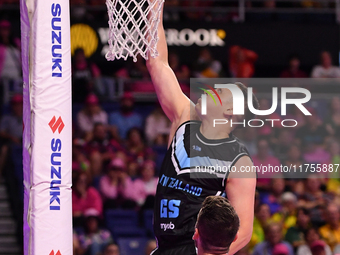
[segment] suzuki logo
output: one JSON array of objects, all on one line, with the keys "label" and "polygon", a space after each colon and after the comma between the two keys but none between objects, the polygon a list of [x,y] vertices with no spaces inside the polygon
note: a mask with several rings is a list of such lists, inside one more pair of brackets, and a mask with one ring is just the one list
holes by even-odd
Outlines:
[{"label": "suzuki logo", "polygon": [[57,254],[56,252],[55,254],[53,250],[52,250],[49,255],[61,255],[60,251],[58,250]]},{"label": "suzuki logo", "polygon": [[60,116],[57,121],[55,116],[53,116],[53,117],[49,123],[49,125],[53,133],[58,129],[59,134],[60,134],[65,126]]}]

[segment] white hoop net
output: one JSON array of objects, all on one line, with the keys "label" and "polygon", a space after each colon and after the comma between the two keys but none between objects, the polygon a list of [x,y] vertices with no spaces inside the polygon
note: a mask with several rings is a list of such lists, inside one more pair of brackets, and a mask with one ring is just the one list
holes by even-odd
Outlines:
[{"label": "white hoop net", "polygon": [[135,62],[137,61],[137,55],[140,54],[144,59],[148,59],[148,51],[153,58],[158,56],[157,48],[158,36],[158,24],[159,26],[161,12],[164,0],[106,0],[106,4],[108,9],[109,21],[109,50],[106,55],[107,60],[112,61],[116,59],[122,59],[127,60],[128,57],[132,57]]}]

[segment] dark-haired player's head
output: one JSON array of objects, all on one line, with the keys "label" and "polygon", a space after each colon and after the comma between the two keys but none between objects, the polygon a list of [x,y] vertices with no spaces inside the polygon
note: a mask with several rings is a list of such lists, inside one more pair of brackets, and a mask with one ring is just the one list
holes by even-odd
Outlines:
[{"label": "dark-haired player's head", "polygon": [[226,198],[218,196],[210,196],[206,198],[198,215],[195,232],[193,239],[195,241],[197,249],[203,253],[216,254],[223,254],[228,253],[230,245],[236,240],[240,224],[238,215],[232,206]]}]

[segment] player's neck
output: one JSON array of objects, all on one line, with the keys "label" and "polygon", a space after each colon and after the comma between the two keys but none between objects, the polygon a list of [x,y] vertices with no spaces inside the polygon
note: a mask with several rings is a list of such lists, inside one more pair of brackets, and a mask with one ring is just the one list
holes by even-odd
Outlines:
[{"label": "player's neck", "polygon": [[216,125],[214,128],[211,122],[207,123],[207,122],[202,121],[200,128],[200,131],[203,136],[208,139],[222,139],[229,138],[230,134],[232,131],[229,125]]}]

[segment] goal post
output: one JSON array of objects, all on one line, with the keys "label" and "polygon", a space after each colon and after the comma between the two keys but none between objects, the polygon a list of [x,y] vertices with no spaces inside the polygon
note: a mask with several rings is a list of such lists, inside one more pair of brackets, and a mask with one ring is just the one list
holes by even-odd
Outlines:
[{"label": "goal post", "polygon": [[71,61],[69,0],[20,0],[21,22],[22,53],[24,106],[23,117],[24,132],[23,137],[24,205],[24,255],[64,255],[73,253],[72,242],[72,166],[72,127],[71,104]]}]

